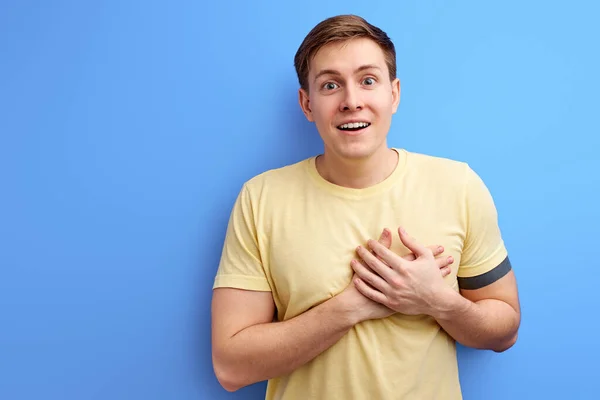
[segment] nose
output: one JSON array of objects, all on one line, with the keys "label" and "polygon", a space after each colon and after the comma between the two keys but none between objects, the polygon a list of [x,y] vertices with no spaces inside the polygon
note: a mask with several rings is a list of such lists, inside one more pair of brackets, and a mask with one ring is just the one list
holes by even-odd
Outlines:
[{"label": "nose", "polygon": [[350,86],[346,86],[344,90],[344,96],[340,104],[340,111],[354,111],[363,109],[363,104],[359,94],[359,90],[355,88]]}]

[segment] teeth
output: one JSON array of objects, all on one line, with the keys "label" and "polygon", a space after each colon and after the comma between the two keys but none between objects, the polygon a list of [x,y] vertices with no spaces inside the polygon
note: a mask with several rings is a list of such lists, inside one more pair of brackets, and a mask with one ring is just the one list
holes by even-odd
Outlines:
[{"label": "teeth", "polygon": [[339,128],[344,129],[352,129],[361,128],[369,126],[369,123],[363,122],[357,122],[353,123],[349,123],[339,126]]}]

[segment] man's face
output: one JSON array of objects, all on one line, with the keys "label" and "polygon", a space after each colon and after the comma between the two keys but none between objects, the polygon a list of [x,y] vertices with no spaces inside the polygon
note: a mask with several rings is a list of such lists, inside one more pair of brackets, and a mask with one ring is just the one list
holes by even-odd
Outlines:
[{"label": "man's face", "polygon": [[300,89],[299,99],[304,113],[309,121],[314,122],[325,145],[325,152],[334,154],[338,157],[346,159],[358,159],[368,157],[387,147],[386,137],[390,127],[392,115],[396,112],[399,103],[400,87],[398,79],[390,82],[388,70],[383,51],[373,40],[363,38],[337,43],[332,43],[321,48],[311,62],[309,70],[309,92]]}]

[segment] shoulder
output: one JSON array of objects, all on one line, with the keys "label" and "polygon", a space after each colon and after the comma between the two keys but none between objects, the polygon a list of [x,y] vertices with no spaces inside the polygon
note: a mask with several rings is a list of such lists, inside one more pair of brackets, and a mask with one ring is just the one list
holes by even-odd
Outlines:
[{"label": "shoulder", "polygon": [[432,183],[444,186],[450,185],[455,188],[458,186],[464,186],[476,175],[467,162],[459,160],[438,156],[414,152],[406,151],[406,169],[408,175],[423,182]]},{"label": "shoulder", "polygon": [[281,167],[270,169],[259,174],[246,181],[243,186],[245,191],[247,191],[251,197],[260,197],[268,193],[272,194],[276,192],[286,193],[296,187],[298,187],[301,182],[305,180],[308,175],[308,167],[312,158],[308,158]]}]

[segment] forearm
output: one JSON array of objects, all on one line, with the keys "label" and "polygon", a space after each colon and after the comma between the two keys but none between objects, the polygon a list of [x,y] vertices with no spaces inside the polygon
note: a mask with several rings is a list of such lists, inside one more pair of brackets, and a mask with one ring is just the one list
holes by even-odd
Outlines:
[{"label": "forearm", "polygon": [[219,364],[224,370],[226,389],[233,391],[253,383],[288,374],[316,357],[337,342],[355,324],[336,297],[304,313],[286,321],[261,324],[249,327],[239,332],[229,339],[227,345],[220,349],[218,356]]},{"label": "forearm", "polygon": [[487,299],[473,302],[465,298],[455,291],[449,291],[441,299],[432,314],[443,329],[460,344],[468,347],[493,350],[499,352],[506,350],[515,343],[520,320],[518,312],[506,302],[494,299]]}]

